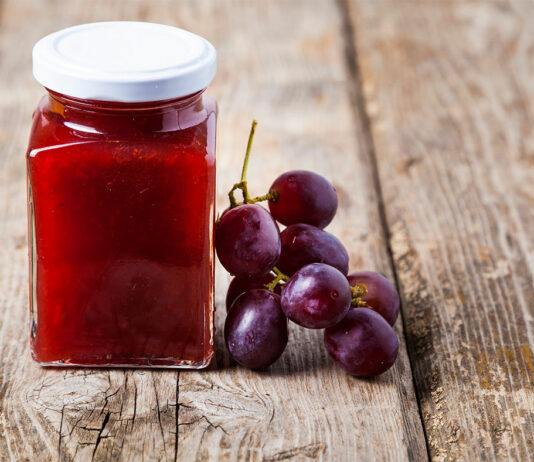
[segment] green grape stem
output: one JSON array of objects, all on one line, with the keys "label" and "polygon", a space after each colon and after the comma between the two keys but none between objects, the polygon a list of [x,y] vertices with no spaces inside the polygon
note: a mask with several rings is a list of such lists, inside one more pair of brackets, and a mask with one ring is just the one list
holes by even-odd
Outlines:
[{"label": "green grape stem", "polygon": [[252,123],[249,135],[244,162],[243,165],[241,177],[241,183],[246,182],[246,178],[249,160],[253,141],[257,124],[258,124],[256,120],[253,120]]},{"label": "green grape stem", "polygon": [[[257,121],[253,120],[250,131],[243,165],[240,182],[234,184],[232,188],[228,194],[230,203],[230,209],[245,204],[252,204],[267,200],[277,201],[278,195],[275,191],[271,191],[264,195],[252,198],[248,192],[247,175],[248,166],[254,137],[257,125]],[[239,190],[242,192],[243,202],[238,202],[235,197],[235,190]]]},{"label": "green grape stem", "polygon": [[288,280],[289,282],[290,277],[281,272],[278,268],[275,267],[271,270],[276,274],[276,278],[268,284],[263,285],[265,288],[270,291],[274,291],[275,287],[281,282],[287,283]]},{"label": "green grape stem", "polygon": [[360,298],[353,298],[351,302],[351,307],[354,308],[363,307],[367,307],[368,305],[367,303]]},{"label": "green grape stem", "polygon": [[351,287],[352,298],[351,307],[364,307],[368,306],[366,302],[362,299],[367,293],[367,290],[365,286],[360,285],[356,285],[356,286]]},{"label": "green grape stem", "polygon": [[264,195],[255,197],[256,198],[250,198],[248,202],[246,203],[255,203],[270,200],[275,202],[276,201],[278,197],[278,193],[274,191],[270,191],[270,192]]}]

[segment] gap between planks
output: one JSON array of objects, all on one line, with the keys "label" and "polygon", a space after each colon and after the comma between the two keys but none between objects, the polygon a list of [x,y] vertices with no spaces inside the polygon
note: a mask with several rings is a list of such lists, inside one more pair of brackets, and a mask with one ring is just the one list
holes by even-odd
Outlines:
[{"label": "gap between planks", "polygon": [[[365,95],[363,89],[358,61],[358,54],[355,44],[356,36],[355,27],[349,7],[348,0],[336,0],[342,21],[342,32],[344,41],[347,72],[353,83],[349,87],[349,91],[355,113],[354,122],[362,126],[359,131],[363,134],[369,161],[371,166],[373,185],[377,195],[380,221],[385,238],[385,242],[390,266],[392,270],[395,286],[400,294],[400,287],[396,265],[393,255],[391,244],[391,234],[386,215],[383,194],[379,176],[376,152],[369,118],[366,107]],[[414,353],[407,349],[413,386],[415,391],[419,416],[426,446],[428,461],[432,460],[429,443],[421,406],[421,399],[414,373]],[[406,342],[407,327],[403,310],[403,303],[401,298],[399,319],[403,325],[404,342]]]}]

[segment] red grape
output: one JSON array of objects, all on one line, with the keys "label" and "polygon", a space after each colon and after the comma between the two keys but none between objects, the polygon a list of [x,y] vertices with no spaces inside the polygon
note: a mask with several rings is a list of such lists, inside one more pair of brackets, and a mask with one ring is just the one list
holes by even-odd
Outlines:
[{"label": "red grape", "polygon": [[332,327],[327,328],[324,333],[324,340],[327,351],[336,363],[350,374],[358,376],[375,376],[384,372],[392,366],[397,356],[399,344],[395,333],[391,326],[377,313],[367,308],[358,308],[350,311],[341,322]]},{"label": "red grape", "polygon": [[315,329],[324,328],[334,325],[342,319],[350,308],[352,298],[349,284],[345,276],[336,268],[320,263],[313,263],[302,268],[293,275],[282,291],[281,306],[286,316],[294,322],[304,327]]},{"label": "red grape", "polygon": [[288,340],[287,320],[280,307],[280,296],[263,289],[255,289],[240,295],[235,301],[226,319],[224,333],[226,345],[234,360],[243,366],[253,369],[264,368],[275,362],[283,352]]},{"label": "red grape", "polygon": [[302,267],[312,263],[324,263],[336,268],[344,274],[347,274],[349,259],[348,254],[343,245],[334,235],[313,226],[305,224],[294,224],[286,228],[281,234],[282,251],[277,266],[284,274],[291,275]]},{"label": "red grape", "polygon": [[351,286],[361,286],[366,290],[366,294],[361,299],[366,303],[365,307],[372,309],[378,313],[392,326],[398,317],[400,304],[399,296],[393,284],[387,279],[379,273],[366,271],[352,273],[347,276],[349,282]]},{"label": "red grape", "polygon": [[236,276],[255,277],[268,273],[275,265],[280,255],[281,244],[278,226],[269,213],[259,205],[253,204],[245,204],[226,211],[222,214],[216,228],[215,245],[220,262],[228,272]]},{"label": "red grape", "polygon": [[271,185],[270,192],[275,194],[277,198],[269,200],[269,208],[274,218],[286,226],[298,223],[304,223],[323,228],[331,222],[336,212],[338,203],[335,188],[322,176],[310,171],[302,170],[293,170],[280,175]]},{"label": "red grape", "polygon": [[[226,304],[227,311],[229,311],[233,303],[238,296],[253,289],[263,289],[264,285],[268,284],[274,280],[276,276],[271,273],[267,273],[267,274],[258,278],[234,277],[230,283],[227,291]],[[276,285],[274,292],[280,296],[281,291],[281,285]]]}]

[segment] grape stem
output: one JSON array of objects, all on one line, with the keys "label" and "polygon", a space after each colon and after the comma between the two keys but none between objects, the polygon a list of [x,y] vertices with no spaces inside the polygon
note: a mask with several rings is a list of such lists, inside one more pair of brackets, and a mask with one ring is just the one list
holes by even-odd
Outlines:
[{"label": "grape stem", "polygon": [[367,303],[361,298],[363,297],[367,294],[367,290],[365,286],[360,285],[356,285],[351,287],[352,299],[351,306],[354,307],[363,307],[367,306]]},{"label": "grape stem", "polygon": [[257,125],[258,124],[256,120],[253,120],[252,123],[249,135],[244,162],[243,165],[241,177],[241,183],[245,183],[246,185],[246,178],[249,160],[254,136]]},{"label": "grape stem", "polygon": [[[251,204],[267,200],[277,201],[278,195],[275,191],[271,191],[264,195],[253,198],[251,198],[248,191],[247,176],[248,165],[250,157],[252,145],[257,125],[257,121],[253,120],[250,131],[242,170],[240,182],[233,185],[232,188],[228,194],[230,203],[230,209],[245,204]],[[243,202],[239,203],[236,199],[234,194],[236,190],[241,190],[243,198]]]},{"label": "grape stem", "polygon": [[360,298],[353,298],[351,302],[351,307],[355,308],[362,307],[366,307],[368,306],[367,303]]},{"label": "grape stem", "polygon": [[274,290],[278,283],[282,281],[285,282],[289,281],[290,278],[279,270],[279,269],[275,267],[271,270],[276,274],[276,278],[268,284],[263,285],[265,288],[270,291],[274,291]]},{"label": "grape stem", "polygon": [[275,266],[272,270],[280,279],[285,281],[285,282],[289,281],[290,277],[285,274],[282,272],[276,267]]},{"label": "grape stem", "polygon": [[254,203],[263,201],[268,200],[274,201],[275,203],[278,198],[278,192],[274,191],[271,191],[267,193],[267,194],[253,198],[249,199],[248,203]]}]

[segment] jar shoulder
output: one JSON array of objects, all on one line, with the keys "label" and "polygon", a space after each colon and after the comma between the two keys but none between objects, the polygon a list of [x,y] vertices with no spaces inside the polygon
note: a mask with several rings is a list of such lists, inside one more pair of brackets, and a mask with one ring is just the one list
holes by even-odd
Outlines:
[{"label": "jar shoulder", "polygon": [[118,113],[99,113],[95,111],[77,111],[55,105],[46,95],[42,98],[33,114],[33,121],[30,133],[27,153],[28,157],[32,151],[53,146],[62,146],[74,143],[98,141],[147,144],[151,142],[164,143],[178,143],[183,139],[199,137],[204,138],[215,138],[215,121],[217,113],[217,104],[214,98],[203,94],[195,103],[184,107],[167,107],[161,111],[129,113],[125,111]]}]

